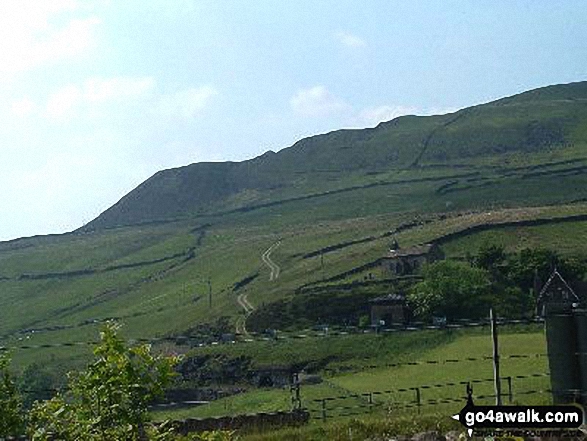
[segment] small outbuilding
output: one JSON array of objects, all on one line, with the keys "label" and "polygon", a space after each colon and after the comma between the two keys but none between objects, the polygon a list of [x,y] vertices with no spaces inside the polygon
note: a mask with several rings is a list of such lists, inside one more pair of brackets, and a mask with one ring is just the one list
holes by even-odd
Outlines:
[{"label": "small outbuilding", "polygon": [[388,295],[372,299],[369,301],[370,311],[370,320],[372,326],[378,326],[382,325],[387,326],[398,325],[402,325],[407,322],[408,314],[408,310],[405,296],[401,294],[388,294]]},{"label": "small outbuilding", "polygon": [[555,268],[550,277],[540,291],[537,300],[537,312],[539,316],[544,317],[547,313],[554,312],[568,312],[580,303],[580,299],[573,289]]}]

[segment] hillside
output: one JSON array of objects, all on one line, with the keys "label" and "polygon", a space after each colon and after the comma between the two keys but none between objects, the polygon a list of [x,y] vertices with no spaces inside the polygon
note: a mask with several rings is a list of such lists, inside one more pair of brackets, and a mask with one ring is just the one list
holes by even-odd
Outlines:
[{"label": "hillside", "polygon": [[85,231],[124,225],[246,210],[290,200],[404,180],[435,177],[442,172],[468,171],[472,185],[487,185],[488,180],[530,170],[537,165],[552,167],[551,174],[580,172],[576,167],[569,171],[556,169],[561,162],[582,167],[587,139],[587,81],[569,84],[545,87],[493,102],[464,109],[451,114],[425,117],[403,116],[370,129],[337,131],[304,139],[276,153],[268,152],[256,158],[243,162],[199,163],[158,172],[85,227]]},{"label": "hillside", "polygon": [[[513,242],[528,236],[517,231],[537,221],[547,224],[532,232],[532,244],[564,245],[564,254],[585,258],[580,242],[559,239],[569,227],[578,238],[584,236],[587,210],[587,82],[545,88],[441,116],[427,117],[405,116],[366,130],[343,130],[302,140],[291,147],[239,163],[205,163],[159,172],[81,230],[69,234],[26,238],[0,243],[0,346],[16,347],[15,359],[20,365],[43,360],[65,367],[87,355],[86,346],[51,346],[93,340],[100,323],[112,317],[123,321],[125,336],[144,339],[176,335],[194,335],[253,330],[253,319],[279,312],[278,323],[297,328],[359,314],[368,299],[394,289],[391,282],[367,284],[363,289],[349,290],[348,285],[364,279],[370,265],[385,253],[392,233],[404,247],[444,238],[448,255],[458,257],[474,251],[485,236],[518,248]],[[500,234],[475,230],[490,224],[504,224]]]}]

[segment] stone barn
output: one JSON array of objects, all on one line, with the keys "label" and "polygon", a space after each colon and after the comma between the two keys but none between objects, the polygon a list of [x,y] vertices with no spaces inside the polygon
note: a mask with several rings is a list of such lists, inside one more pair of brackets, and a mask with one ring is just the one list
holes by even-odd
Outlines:
[{"label": "stone barn", "polygon": [[433,262],[444,259],[444,254],[437,244],[426,244],[403,249],[399,245],[395,240],[387,255],[382,260],[382,264],[384,272],[395,276],[409,275],[415,273],[424,264]]},{"label": "stone barn", "polygon": [[580,299],[573,289],[565,280],[559,272],[555,269],[541,290],[537,299],[537,314],[543,318],[547,312],[568,312],[580,303]]},{"label": "stone barn", "polygon": [[384,322],[384,326],[401,325],[407,323],[408,313],[405,296],[401,294],[388,294],[388,295],[372,299],[369,301],[370,311],[370,317],[371,325],[377,326]]}]

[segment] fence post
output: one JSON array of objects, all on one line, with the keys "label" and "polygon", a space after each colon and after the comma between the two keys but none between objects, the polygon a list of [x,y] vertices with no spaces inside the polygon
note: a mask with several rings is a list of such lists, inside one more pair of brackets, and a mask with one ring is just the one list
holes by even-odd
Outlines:
[{"label": "fence post", "polygon": [[327,417],[326,410],[326,399],[323,399],[322,402],[322,419],[325,423]]},{"label": "fence post", "polygon": [[508,398],[510,405],[513,401],[513,395],[512,382],[512,378],[513,377],[510,376],[506,377],[508,388]]},{"label": "fence post", "polygon": [[496,397],[496,405],[500,406],[502,405],[501,390],[501,386],[499,364],[499,357],[498,340],[497,325],[496,316],[494,315],[493,308],[490,308],[490,314],[491,330],[493,345],[493,359],[494,381],[494,385]]},{"label": "fence post", "polygon": [[416,401],[418,412],[419,415],[421,411],[420,406],[421,408],[421,397],[420,388],[416,387],[417,388],[414,388],[416,396]]},{"label": "fence post", "polygon": [[369,404],[369,411],[372,412],[373,406],[373,395],[370,391],[368,398]]},{"label": "fence post", "polygon": [[292,411],[297,411],[302,408],[301,397],[300,382],[298,373],[294,373],[292,376],[292,384],[290,387],[292,406]]}]

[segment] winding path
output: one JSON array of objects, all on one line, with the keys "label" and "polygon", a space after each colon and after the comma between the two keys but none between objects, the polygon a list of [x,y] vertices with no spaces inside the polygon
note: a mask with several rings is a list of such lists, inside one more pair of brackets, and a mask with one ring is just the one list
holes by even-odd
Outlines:
[{"label": "winding path", "polygon": [[244,315],[238,318],[236,324],[236,334],[244,335],[245,336],[249,335],[246,329],[246,320],[250,314],[255,310],[254,306],[248,301],[247,297],[247,293],[246,291],[238,295],[237,300],[238,304],[244,311]]},{"label": "winding path", "polygon": [[[248,292],[246,290],[237,296],[237,302],[243,310],[244,314],[236,320],[236,334],[247,336],[250,335],[246,329],[246,320],[251,315],[255,308],[250,302],[247,297]],[[280,267],[271,260],[270,256],[273,251],[280,245],[281,241],[278,241],[270,246],[267,250],[262,253],[261,258],[264,263],[269,267],[270,271],[269,281],[274,281],[279,277],[280,271]]]},{"label": "winding path", "polygon": [[265,251],[262,255],[262,260],[270,269],[270,273],[269,280],[272,281],[276,280],[279,276],[280,272],[280,267],[271,260],[270,256],[273,251],[280,245],[281,241],[277,241]]}]

